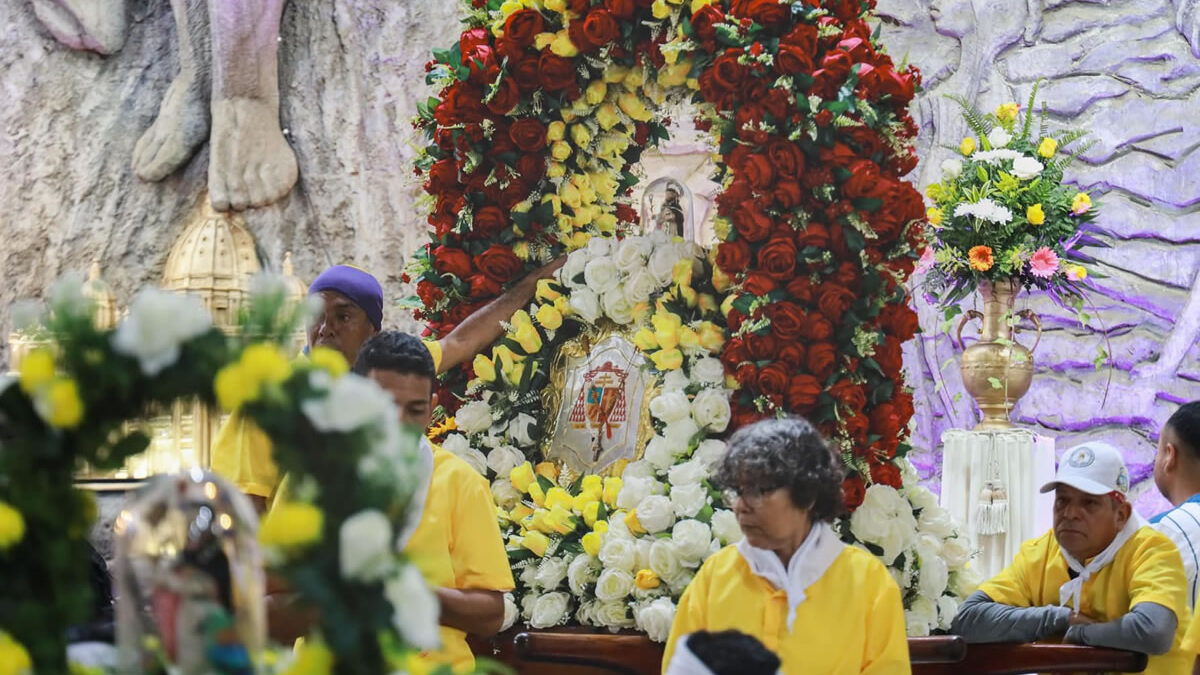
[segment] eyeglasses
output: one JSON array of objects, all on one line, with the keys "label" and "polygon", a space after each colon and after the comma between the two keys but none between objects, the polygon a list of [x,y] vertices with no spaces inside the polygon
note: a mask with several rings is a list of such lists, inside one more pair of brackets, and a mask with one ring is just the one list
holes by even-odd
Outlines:
[{"label": "eyeglasses", "polygon": [[721,497],[726,507],[733,508],[739,499],[743,501],[748,507],[755,508],[760,507],[769,494],[779,489],[778,487],[764,489],[757,487],[752,488],[727,488],[721,491]]}]

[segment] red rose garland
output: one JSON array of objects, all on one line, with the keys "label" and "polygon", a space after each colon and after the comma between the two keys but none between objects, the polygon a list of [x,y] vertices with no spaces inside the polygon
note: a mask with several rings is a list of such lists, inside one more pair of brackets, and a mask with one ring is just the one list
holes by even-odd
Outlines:
[{"label": "red rose garland", "polygon": [[[433,241],[417,256],[418,293],[431,334],[441,335],[540,262],[581,243],[580,232],[613,234],[616,223],[633,223],[635,211],[619,200],[635,182],[628,170],[646,144],[664,136],[662,122],[641,114],[637,94],[623,94],[607,115],[633,141],[608,163],[619,178],[615,198],[582,205],[564,185],[563,163],[611,129],[605,120],[564,137],[564,127],[590,106],[606,106],[617,97],[596,84],[616,82],[611,67],[639,69],[668,90],[687,79],[703,112],[697,124],[713,133],[719,147],[717,221],[722,241],[715,249],[718,288],[729,289],[724,308],[731,335],[720,358],[740,386],[733,402],[735,425],[783,412],[805,415],[836,441],[851,471],[843,489],[851,509],[861,503],[866,482],[900,486],[900,472],[891,460],[909,449],[900,440],[912,414],[912,397],[903,390],[900,344],[913,336],[917,325],[901,284],[913,268],[924,210],[920,194],[900,178],[917,163],[911,144],[916,128],[906,112],[918,80],[915,69],[899,70],[875,41],[863,16],[874,8],[873,0],[815,0],[786,4],[771,0],[695,1],[679,10],[663,0],[549,0],[542,11],[474,0],[472,24],[452,50],[438,51],[429,66],[431,81],[446,84],[438,97],[422,104],[420,122],[432,141],[417,164],[434,203],[429,216]],[[572,168],[596,174],[594,158],[574,158]]]}]

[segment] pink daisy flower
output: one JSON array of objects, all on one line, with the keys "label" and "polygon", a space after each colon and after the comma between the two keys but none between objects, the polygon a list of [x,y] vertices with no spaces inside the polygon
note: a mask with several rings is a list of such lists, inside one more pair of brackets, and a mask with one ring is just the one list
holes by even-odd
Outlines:
[{"label": "pink daisy flower", "polygon": [[1030,260],[1030,271],[1032,275],[1044,279],[1049,278],[1054,275],[1059,266],[1059,260],[1056,254],[1047,247],[1042,247],[1035,251]]},{"label": "pink daisy flower", "polygon": [[919,260],[915,268],[915,273],[922,273],[932,269],[935,263],[935,257],[934,250],[932,246],[925,247]]}]

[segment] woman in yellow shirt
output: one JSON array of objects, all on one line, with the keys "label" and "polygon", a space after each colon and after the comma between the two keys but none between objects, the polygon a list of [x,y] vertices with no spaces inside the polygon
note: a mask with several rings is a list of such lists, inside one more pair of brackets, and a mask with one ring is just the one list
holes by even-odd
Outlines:
[{"label": "woman in yellow shirt", "polygon": [[670,664],[678,639],[696,631],[737,630],[754,636],[780,657],[783,673],[828,674],[873,673],[902,674],[911,673],[900,590],[883,564],[868,552],[843,544],[829,523],[844,510],[841,463],[818,432],[806,420],[791,418],[765,420],[737,431],[729,440],[729,449],[713,479],[726,488],[726,504],[731,504],[746,538],[708,558],[681,598],[664,657],[664,670]]}]

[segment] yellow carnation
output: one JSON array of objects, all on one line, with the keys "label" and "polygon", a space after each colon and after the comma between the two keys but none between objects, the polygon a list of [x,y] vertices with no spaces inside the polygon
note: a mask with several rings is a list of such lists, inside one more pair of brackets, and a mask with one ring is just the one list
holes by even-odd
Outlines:
[{"label": "yellow carnation", "polygon": [[1001,105],[996,109],[995,114],[998,119],[1005,122],[1011,122],[1016,120],[1019,110],[1019,105],[1014,102],[1010,102]]},{"label": "yellow carnation", "polygon": [[572,151],[570,146],[566,141],[560,140],[561,141],[556,141],[551,144],[551,156],[555,161],[562,162],[570,158]]},{"label": "yellow carnation", "polygon": [[19,370],[19,384],[24,393],[31,394],[54,379],[55,375],[55,368],[54,357],[48,349],[36,349],[28,354],[22,361]]},{"label": "yellow carnation", "polygon": [[342,353],[334,349],[322,346],[319,346],[312,349],[310,353],[310,360],[313,365],[330,373],[334,378],[339,377],[349,372],[349,365]]},{"label": "yellow carnation", "polygon": [[930,224],[936,227],[942,225],[944,221],[944,211],[939,208],[929,208],[927,211],[927,219]]},{"label": "yellow carnation", "polygon": [[713,4],[717,2],[717,0],[691,0],[690,10],[692,14],[694,14],[704,7],[708,5]]},{"label": "yellow carnation", "polygon": [[643,351],[648,352],[660,348],[654,332],[647,327],[643,327],[636,332],[633,338],[636,346]]},{"label": "yellow carnation", "polygon": [[635,580],[637,587],[644,590],[648,590],[656,588],[661,584],[660,580],[657,574],[653,571],[649,569],[642,569],[637,572]]},{"label": "yellow carnation", "polygon": [[671,7],[663,0],[654,0],[652,7],[652,12],[654,17],[661,20],[668,18],[671,14]]},{"label": "yellow carnation", "polygon": [[1086,193],[1080,192],[1075,195],[1072,201],[1072,207],[1071,212],[1076,215],[1084,213],[1091,209],[1092,202]]},{"label": "yellow carnation", "polygon": [[522,493],[527,493],[530,487],[535,481],[536,477],[532,465],[527,461],[512,469],[509,476],[510,480],[515,488]]},{"label": "yellow carnation", "polygon": [[714,265],[712,272],[712,280],[715,290],[722,293],[728,290],[732,285],[732,278],[728,275],[718,266]]},{"label": "yellow carnation", "polygon": [[551,161],[547,169],[547,176],[551,178],[560,178],[566,175],[566,166],[560,162],[555,162]]},{"label": "yellow carnation", "polygon": [[581,148],[587,146],[592,140],[591,135],[586,126],[582,124],[573,124],[570,129],[572,143]]},{"label": "yellow carnation", "polygon": [[66,429],[73,428],[79,425],[83,418],[84,408],[76,382],[69,378],[58,378],[43,390],[39,394],[36,404],[46,423],[55,428]]},{"label": "yellow carnation", "polygon": [[496,377],[496,371],[495,364],[492,359],[482,354],[477,354],[473,361],[473,367],[476,377],[485,382],[494,382]]},{"label": "yellow carnation", "polygon": [[565,138],[566,126],[564,122],[560,121],[552,121],[547,127],[547,142],[552,143],[557,141],[561,141]]},{"label": "yellow carnation", "polygon": [[963,156],[968,156],[975,152],[977,145],[976,141],[971,136],[963,139],[960,145],[960,151]]},{"label": "yellow carnation", "polygon": [[581,544],[587,554],[594,557],[597,556],[602,545],[602,537],[600,533],[594,532],[589,532],[582,537]]},{"label": "yellow carnation", "polygon": [[545,554],[550,542],[548,537],[544,534],[540,532],[529,532],[522,538],[521,545],[539,557],[543,557]]},{"label": "yellow carnation", "polygon": [[689,327],[683,327],[679,329],[679,348],[693,350],[700,346],[700,342],[699,337],[695,330]]},{"label": "yellow carnation", "polygon": [[287,549],[300,548],[318,541],[322,538],[323,522],[323,513],[317,506],[303,502],[284,502],[274,506],[268,513],[260,525],[258,538],[262,545]]},{"label": "yellow carnation", "polygon": [[604,69],[603,78],[606,83],[618,83],[624,81],[630,72],[630,68],[626,66],[611,64]]},{"label": "yellow carnation", "polygon": [[1042,139],[1039,144],[1037,150],[1039,155],[1045,158],[1051,158],[1056,154],[1058,143],[1055,139],[1047,137]]},{"label": "yellow carnation", "polygon": [[1039,202],[1027,208],[1026,215],[1027,221],[1032,225],[1042,225],[1045,221],[1045,215],[1043,207]]},{"label": "yellow carnation", "polygon": [[22,514],[9,504],[0,501],[0,551],[7,550],[18,544],[22,541],[25,531],[25,524]]},{"label": "yellow carnation", "polygon": [[677,62],[658,72],[657,83],[662,87],[677,87],[685,84],[693,64],[690,59],[686,59]]},{"label": "yellow carnation", "polygon": [[594,218],[593,224],[597,230],[603,233],[611,234],[616,232],[617,220],[615,214],[603,213]]}]

